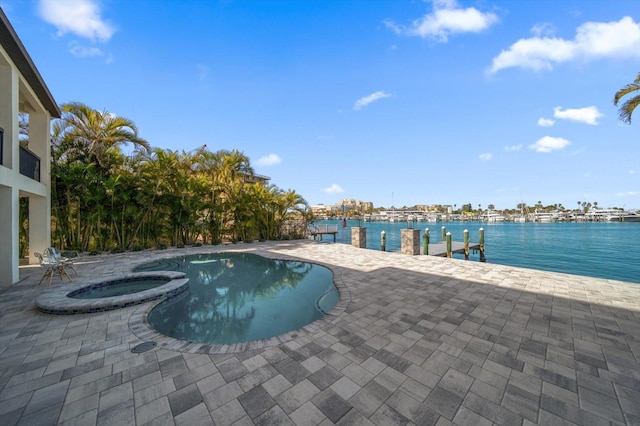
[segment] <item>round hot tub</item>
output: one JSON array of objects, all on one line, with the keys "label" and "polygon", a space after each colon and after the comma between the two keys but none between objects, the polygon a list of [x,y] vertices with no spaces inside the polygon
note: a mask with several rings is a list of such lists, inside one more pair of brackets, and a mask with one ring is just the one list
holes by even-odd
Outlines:
[{"label": "round hot tub", "polygon": [[109,279],[80,284],[73,284],[45,291],[37,298],[36,303],[37,308],[44,313],[61,315],[98,312],[128,307],[163,298],[169,298],[181,293],[188,288],[188,280],[184,273],[175,271],[158,271],[151,273],[135,273]]},{"label": "round hot tub", "polygon": [[88,286],[83,287],[67,294],[67,297],[78,299],[92,299],[119,296],[136,293],[155,288],[168,283],[172,279],[167,277],[149,276],[138,276],[102,282]]}]

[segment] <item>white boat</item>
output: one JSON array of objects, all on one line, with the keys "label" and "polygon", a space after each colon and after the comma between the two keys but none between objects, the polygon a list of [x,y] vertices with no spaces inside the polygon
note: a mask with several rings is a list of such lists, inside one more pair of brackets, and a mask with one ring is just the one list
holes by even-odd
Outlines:
[{"label": "white boat", "polygon": [[506,218],[506,217],[494,211],[488,211],[487,213],[483,215],[483,220],[489,223],[495,223],[504,222]]},{"label": "white boat", "polygon": [[620,222],[640,222],[640,212],[636,210],[637,211],[630,211],[621,213],[623,214],[609,216],[608,219],[609,221]]},{"label": "white boat", "polygon": [[552,212],[548,212],[542,211],[541,212],[535,211],[533,214],[534,222],[545,223],[557,222],[557,215]]}]

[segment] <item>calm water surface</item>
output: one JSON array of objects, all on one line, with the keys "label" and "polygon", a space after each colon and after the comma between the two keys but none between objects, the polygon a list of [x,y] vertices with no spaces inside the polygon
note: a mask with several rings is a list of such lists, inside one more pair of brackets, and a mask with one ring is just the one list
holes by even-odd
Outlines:
[{"label": "calm water surface", "polygon": [[298,329],[322,317],[338,303],[339,294],[333,282],[333,274],[328,268],[306,262],[270,259],[247,253],[213,253],[164,259],[138,266],[135,271],[173,270],[184,272],[189,279],[189,288],[178,296],[161,302],[148,313],[147,320],[154,329],[168,336],[192,342],[219,344],[229,344],[264,339]]},{"label": "calm water surface", "polygon": [[[524,223],[442,222],[436,223],[416,222],[413,227],[421,230],[421,239],[426,227],[430,229],[432,242],[440,240],[442,226],[446,226],[446,231],[451,232],[453,241],[463,241],[463,230],[468,228],[471,242],[477,242],[480,228],[485,230],[485,249],[487,262],[492,263],[626,281],[640,284],[640,223],[617,223],[613,222],[595,223]],[[362,226],[367,228],[367,249],[380,250],[380,235],[383,230],[386,234],[386,251],[400,251],[400,239],[401,229],[407,228],[406,222],[391,223],[383,222],[362,222]],[[342,221],[319,221],[315,224],[325,224],[338,225],[337,243],[351,244],[351,227],[358,226],[358,221],[348,221],[347,228],[342,228]],[[332,241],[332,236],[324,236],[324,241]],[[478,255],[472,256],[471,260],[478,260]]]}]

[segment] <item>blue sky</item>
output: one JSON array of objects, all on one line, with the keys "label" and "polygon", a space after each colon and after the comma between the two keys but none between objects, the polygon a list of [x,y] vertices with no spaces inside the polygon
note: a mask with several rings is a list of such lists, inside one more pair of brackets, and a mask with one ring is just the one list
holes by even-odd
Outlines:
[{"label": "blue sky", "polygon": [[152,146],[187,152],[206,144],[210,150],[238,149],[248,156],[256,172],[270,177],[278,188],[295,190],[311,204],[334,204],[347,197],[388,207],[421,204],[466,204],[514,208],[520,201],[576,207],[578,201],[597,202],[600,207],[640,208],[640,110],[631,125],[620,122],[612,100],[616,90],[633,81],[640,71],[640,3],[634,0],[580,1],[410,1],[394,0],[316,1],[0,0],[4,10],[58,103],[76,101],[132,119]]}]

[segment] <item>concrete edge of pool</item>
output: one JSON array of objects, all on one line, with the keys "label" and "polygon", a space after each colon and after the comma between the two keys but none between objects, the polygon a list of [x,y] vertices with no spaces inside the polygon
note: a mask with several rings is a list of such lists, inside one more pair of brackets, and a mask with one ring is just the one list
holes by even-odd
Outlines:
[{"label": "concrete edge of pool", "polygon": [[[138,272],[125,274],[107,279],[98,279],[93,281],[76,284],[71,284],[46,290],[36,299],[35,303],[38,310],[44,313],[56,315],[67,315],[100,312],[128,307],[167,297],[172,297],[186,290],[188,286],[188,280],[183,272],[169,271],[156,271],[152,272]],[[170,280],[165,284],[135,293],[109,297],[86,299],[75,299],[68,296],[69,294],[85,288],[101,284],[107,284],[111,282],[118,282],[124,280],[134,280],[138,278],[162,278]]]},{"label": "concrete edge of pool", "polygon": [[[147,313],[164,300],[158,300],[152,303],[139,306],[129,317],[129,328],[135,336],[144,342],[156,342],[159,348],[185,353],[202,354],[218,354],[237,353],[246,351],[266,348],[275,346],[315,333],[331,324],[341,316],[351,302],[351,294],[348,288],[344,283],[338,269],[325,264],[305,260],[305,262],[316,264],[328,268],[332,272],[334,284],[339,294],[339,298],[334,308],[320,318],[301,328],[269,338],[231,344],[216,344],[192,342],[169,337],[153,329],[147,322]],[[279,255],[275,255],[271,253],[255,252],[255,254],[273,259],[290,260],[301,260],[294,257]]]}]

